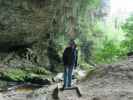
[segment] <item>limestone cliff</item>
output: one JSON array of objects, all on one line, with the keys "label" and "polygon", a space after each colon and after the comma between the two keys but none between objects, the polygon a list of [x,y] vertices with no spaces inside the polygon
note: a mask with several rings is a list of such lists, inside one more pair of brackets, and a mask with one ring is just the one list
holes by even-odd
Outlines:
[{"label": "limestone cliff", "polygon": [[[77,0],[0,0],[0,47],[1,61],[5,60],[5,63],[9,61],[12,58],[14,58],[14,54],[18,56],[18,55],[23,57],[33,62],[37,63],[41,65],[49,66],[48,48],[51,42],[57,34],[62,32],[70,34],[74,34],[76,21],[77,20],[78,12],[80,5],[81,0],[75,1]],[[11,53],[15,53],[11,55],[13,57],[9,57],[10,52]],[[57,53],[55,49],[55,53]],[[5,57],[7,57],[6,61]],[[57,55],[59,54],[54,54]]]},{"label": "limestone cliff", "polygon": [[[80,32],[80,28],[78,28],[83,26],[79,24],[80,20],[82,23],[81,17],[86,16],[89,12],[93,12],[93,11],[90,5],[90,7],[92,11],[87,10],[87,4],[91,5],[97,0],[88,1],[90,0],[83,0],[85,1],[79,0],[0,0],[0,53],[0,61],[6,63],[6,64],[10,63],[14,59],[16,59],[22,61],[22,59],[26,60],[39,66],[48,66],[52,65],[49,63],[58,63],[61,61],[61,57],[58,54],[54,40],[54,39],[60,35],[65,34],[70,38],[75,38]],[[95,14],[93,13],[92,17]],[[52,57],[52,62],[51,60]]]}]

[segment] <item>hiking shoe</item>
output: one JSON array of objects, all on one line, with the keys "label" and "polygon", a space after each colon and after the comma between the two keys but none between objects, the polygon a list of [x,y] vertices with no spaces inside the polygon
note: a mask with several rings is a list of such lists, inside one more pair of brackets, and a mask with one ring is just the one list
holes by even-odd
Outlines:
[{"label": "hiking shoe", "polygon": [[67,88],[67,87],[63,85],[63,87],[59,90],[63,90],[62,91]]},{"label": "hiking shoe", "polygon": [[69,89],[71,86],[72,85],[68,85]]}]

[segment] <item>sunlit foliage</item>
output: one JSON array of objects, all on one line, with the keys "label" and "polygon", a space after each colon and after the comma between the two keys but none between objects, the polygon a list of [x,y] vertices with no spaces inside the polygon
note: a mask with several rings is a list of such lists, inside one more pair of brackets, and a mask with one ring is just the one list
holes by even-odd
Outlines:
[{"label": "sunlit foliage", "polygon": [[131,52],[133,51],[133,15],[129,17],[126,21],[126,22],[122,27],[123,29],[126,33],[126,39],[125,44],[127,47],[130,53]]}]

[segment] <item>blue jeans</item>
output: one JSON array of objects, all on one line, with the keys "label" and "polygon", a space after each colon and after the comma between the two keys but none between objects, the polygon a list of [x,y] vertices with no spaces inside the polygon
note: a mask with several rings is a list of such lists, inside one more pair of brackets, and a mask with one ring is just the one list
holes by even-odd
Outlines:
[{"label": "blue jeans", "polygon": [[64,87],[71,87],[72,76],[73,66],[65,66],[64,71]]}]

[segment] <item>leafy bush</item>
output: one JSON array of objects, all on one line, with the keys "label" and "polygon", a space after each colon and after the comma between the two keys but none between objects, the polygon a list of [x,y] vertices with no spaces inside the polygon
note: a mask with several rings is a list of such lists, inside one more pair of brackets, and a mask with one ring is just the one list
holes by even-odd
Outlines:
[{"label": "leafy bush", "polygon": [[26,79],[30,76],[31,80],[33,80],[31,79],[35,77],[30,75],[34,75],[38,76],[38,78],[42,78],[42,75],[44,79],[44,76],[47,76],[52,74],[47,70],[45,68],[39,67],[23,67],[21,68],[8,68],[3,70],[5,71],[1,72],[0,72],[2,80],[3,79],[9,81],[18,81],[23,82],[28,80]]},{"label": "leafy bush", "polygon": [[50,72],[44,68],[42,67],[24,67],[21,69],[28,73],[32,73],[40,75],[46,75],[50,74]]},{"label": "leafy bush", "polygon": [[122,28],[126,33],[126,40],[124,42],[125,46],[127,47],[129,52],[132,52],[133,50],[133,15],[129,17],[126,21],[126,22],[122,27]]},{"label": "leafy bush", "polygon": [[16,68],[9,68],[7,69],[3,72],[3,78],[6,80],[21,81],[24,81],[27,74],[26,72],[20,69]]},{"label": "leafy bush", "polygon": [[101,63],[110,63],[114,61],[115,61],[121,57],[122,57],[127,53],[127,49],[123,47],[123,44],[118,44],[116,43],[112,40],[104,40],[101,48],[96,49],[94,52],[94,58],[93,58],[96,62]]}]

